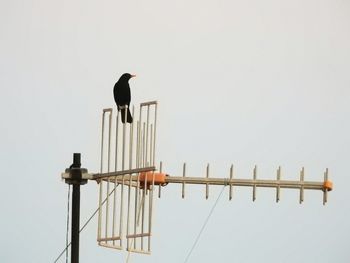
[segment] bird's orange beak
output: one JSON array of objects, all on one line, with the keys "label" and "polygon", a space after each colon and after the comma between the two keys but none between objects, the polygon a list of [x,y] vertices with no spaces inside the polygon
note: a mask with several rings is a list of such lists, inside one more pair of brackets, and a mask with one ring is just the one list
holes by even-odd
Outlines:
[{"label": "bird's orange beak", "polygon": [[136,75],[131,74],[131,78],[136,77]]}]

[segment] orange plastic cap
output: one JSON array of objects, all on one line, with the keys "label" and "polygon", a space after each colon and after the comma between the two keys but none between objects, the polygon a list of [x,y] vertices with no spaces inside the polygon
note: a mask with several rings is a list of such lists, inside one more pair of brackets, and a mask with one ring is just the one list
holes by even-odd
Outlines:
[{"label": "orange plastic cap", "polygon": [[148,184],[146,185],[152,185],[154,179],[154,185],[160,185],[165,184],[165,178],[166,174],[165,173],[153,172],[142,172],[141,171],[139,179],[142,186],[143,185],[146,183]]},{"label": "orange plastic cap", "polygon": [[323,185],[325,191],[326,190],[331,191],[333,188],[333,183],[331,181],[327,180],[328,181],[325,181]]}]

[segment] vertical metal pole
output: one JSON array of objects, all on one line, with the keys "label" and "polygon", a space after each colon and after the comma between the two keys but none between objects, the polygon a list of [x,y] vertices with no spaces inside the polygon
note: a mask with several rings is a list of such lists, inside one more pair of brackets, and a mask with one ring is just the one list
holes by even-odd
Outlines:
[{"label": "vertical metal pole", "polygon": [[71,243],[72,247],[71,248],[71,263],[79,263],[79,231],[80,225],[79,227],[80,219],[80,184],[73,184],[72,206],[72,224]]},{"label": "vertical metal pole", "polygon": [[[71,237],[71,263],[79,263],[79,240],[80,218],[80,191],[81,173],[80,175],[80,179],[78,178],[72,183],[73,185],[72,202],[72,228]],[[75,153],[74,152],[73,163],[71,167],[76,168],[80,168],[81,166],[80,160],[81,158],[80,153]]]}]

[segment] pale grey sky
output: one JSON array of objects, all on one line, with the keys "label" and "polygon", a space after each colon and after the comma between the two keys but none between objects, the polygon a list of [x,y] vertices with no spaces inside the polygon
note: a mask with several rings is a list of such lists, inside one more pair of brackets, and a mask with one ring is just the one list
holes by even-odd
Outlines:
[{"label": "pale grey sky", "polygon": [[[70,164],[73,152],[81,152],[83,165],[93,172],[98,171],[99,157],[100,116],[102,109],[114,105],[112,90],[115,82],[123,72],[137,73],[138,77],[132,81],[132,104],[155,99],[159,101],[158,160],[163,160],[168,174],[180,175],[182,162],[188,162],[188,174],[203,176],[206,163],[210,161],[214,177],[228,177],[228,169],[232,162],[237,170],[237,177],[251,178],[253,166],[258,164],[260,178],[274,178],[276,168],[282,164],[285,178],[297,179],[300,168],[305,165],[307,180],[323,180],[323,172],[328,166],[335,188],[329,195],[329,203],[323,207],[321,192],[306,192],[304,205],[298,205],[298,191],[282,191],[282,201],[276,205],[273,190],[259,189],[256,203],[251,202],[251,190],[237,189],[233,200],[229,203],[226,190],[188,262],[289,262],[350,263],[348,247],[350,233],[349,184],[350,128],[349,121],[350,73],[350,4],[347,0],[245,1],[196,1],[192,0],[162,1],[158,0],[140,1],[0,1],[0,84],[2,91],[0,106],[2,125],[0,131],[2,176],[0,257],[2,262],[52,262],[65,245],[66,202],[67,187],[60,179],[60,173]],[[132,255],[131,262],[183,262],[216,198],[220,188],[211,188],[210,200],[205,201],[203,188],[188,188],[186,199],[182,201],[180,187],[169,185],[164,189],[162,199],[155,202],[153,252],[151,256]],[[81,262],[125,262],[126,253],[96,246],[97,221],[93,220],[81,236]],[[85,222],[97,205],[97,185],[90,181],[82,190],[81,221]]]}]

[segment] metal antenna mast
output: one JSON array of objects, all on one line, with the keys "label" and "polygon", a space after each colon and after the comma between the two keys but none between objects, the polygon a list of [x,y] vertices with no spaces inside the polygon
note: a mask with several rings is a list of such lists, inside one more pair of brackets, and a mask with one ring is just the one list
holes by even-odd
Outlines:
[{"label": "metal antenna mast", "polygon": [[69,175],[64,181],[68,184],[73,184],[72,205],[72,212],[71,235],[71,262],[79,262],[79,241],[80,219],[80,185],[87,184],[87,179],[82,179],[82,175],[87,173],[87,169],[81,167],[81,157],[80,153],[73,153],[73,162],[70,168],[66,169],[65,173]]},{"label": "metal antenna mast", "polygon": [[157,109],[158,105],[157,101],[141,103],[139,109],[139,119],[136,120],[135,111],[132,107],[133,124],[119,124],[119,113],[111,108],[103,109],[102,116],[101,160],[99,173],[88,173],[87,169],[80,168],[80,154],[74,154],[73,164],[61,175],[66,182],[73,185],[72,226],[72,248],[71,263],[79,263],[79,219],[80,185],[84,184],[89,180],[95,180],[99,185],[99,199],[97,241],[100,246],[121,250],[125,247],[127,251],[146,254],[151,254],[151,245],[153,210],[155,190],[158,190],[158,198],[161,198],[161,188],[169,184],[180,184],[182,188],[182,198],[185,198],[185,185],[200,184],[205,186],[205,198],[208,199],[210,186],[221,185],[229,187],[228,199],[232,199],[234,187],[252,187],[252,200],[256,201],[257,189],[262,187],[276,189],[276,202],[280,201],[281,188],[299,190],[299,203],[304,202],[304,192],[310,190],[318,190],[323,192],[323,204],[327,203],[328,193],[333,187],[332,183],[328,178],[329,172],[327,168],[323,175],[323,181],[305,181],[305,167],[300,168],[299,180],[282,180],[282,167],[276,168],[276,180],[258,179],[258,169],[256,165],[252,171],[252,179],[241,179],[236,177],[232,164],[226,178],[218,178],[210,177],[210,164],[206,165],[206,177],[189,177],[186,173],[186,163],[184,163],[182,176],[170,176],[162,171],[162,162],[157,169],[156,161]]}]

